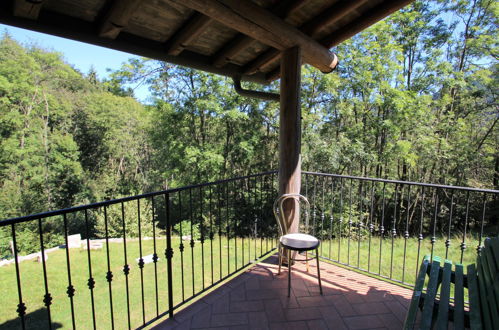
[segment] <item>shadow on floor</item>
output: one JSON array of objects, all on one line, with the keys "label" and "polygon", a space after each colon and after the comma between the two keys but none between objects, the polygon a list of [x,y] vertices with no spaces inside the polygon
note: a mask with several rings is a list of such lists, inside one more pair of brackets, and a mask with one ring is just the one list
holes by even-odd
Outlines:
[{"label": "shadow on floor", "polygon": [[411,290],[321,261],[320,268],[324,295],[320,295],[317,277],[317,269],[315,261],[310,262],[310,272],[306,271],[305,262],[298,262],[292,267],[291,278],[291,296],[287,297],[288,287],[288,272],[286,267],[278,275],[277,256],[273,255],[266,259],[207,295],[200,300],[177,313],[173,319],[169,319],[158,325],[155,329],[334,329],[401,329],[405,318],[412,294]]}]

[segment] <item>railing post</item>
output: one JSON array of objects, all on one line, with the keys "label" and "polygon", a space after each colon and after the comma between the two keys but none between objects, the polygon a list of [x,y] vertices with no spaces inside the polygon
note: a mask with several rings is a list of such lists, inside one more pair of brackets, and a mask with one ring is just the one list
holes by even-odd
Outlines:
[{"label": "railing post", "polygon": [[165,254],[167,261],[167,281],[168,291],[169,313],[169,317],[172,319],[174,315],[173,310],[173,284],[172,279],[173,275],[172,270],[172,263],[173,251],[171,243],[171,231],[170,210],[170,206],[169,193],[165,193],[164,198],[165,198],[166,220],[166,249]]},{"label": "railing post", "polygon": [[20,262],[18,257],[17,244],[15,226],[14,222],[11,224],[12,242],[13,242],[12,246],[14,258],[16,274],[18,296],[19,302],[17,306],[17,310],[16,310],[21,321],[21,325],[23,330],[26,328],[25,320],[26,312],[26,306],[23,301],[21,280],[19,262]]}]

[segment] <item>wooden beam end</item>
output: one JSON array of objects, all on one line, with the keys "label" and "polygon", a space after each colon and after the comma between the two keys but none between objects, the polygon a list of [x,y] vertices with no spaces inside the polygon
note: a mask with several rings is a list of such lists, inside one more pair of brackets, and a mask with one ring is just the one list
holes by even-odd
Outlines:
[{"label": "wooden beam end", "polygon": [[329,70],[324,71],[322,70],[320,71],[323,73],[330,73],[336,69],[339,62],[338,59],[337,55],[333,53],[331,53],[332,55],[332,59],[329,65]]}]

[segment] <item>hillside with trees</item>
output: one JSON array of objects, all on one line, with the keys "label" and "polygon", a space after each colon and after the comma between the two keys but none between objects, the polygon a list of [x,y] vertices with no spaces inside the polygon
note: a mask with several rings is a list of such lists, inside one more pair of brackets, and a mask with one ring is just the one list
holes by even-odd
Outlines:
[{"label": "hillside with trees", "polygon": [[[105,79],[100,79],[95,72],[81,73],[63,60],[62,54],[32,46],[22,46],[7,34],[0,39],[0,212],[3,219],[146,192],[276,169],[278,144],[278,104],[240,97],[234,91],[230,79],[149,59],[131,60]],[[343,43],[335,51],[340,59],[339,70],[327,76],[308,66],[303,66],[302,85],[303,170],[486,188],[499,189],[498,68],[498,2],[496,1],[419,1]],[[134,98],[132,87],[138,84],[149,86],[152,102],[143,105]],[[278,82],[267,86],[245,84],[246,88],[276,91]],[[9,244],[1,237],[0,257],[7,249]],[[20,235],[30,235],[36,229],[27,227]],[[99,236],[99,227],[96,223],[94,233]],[[54,235],[53,244],[62,238]]]}]

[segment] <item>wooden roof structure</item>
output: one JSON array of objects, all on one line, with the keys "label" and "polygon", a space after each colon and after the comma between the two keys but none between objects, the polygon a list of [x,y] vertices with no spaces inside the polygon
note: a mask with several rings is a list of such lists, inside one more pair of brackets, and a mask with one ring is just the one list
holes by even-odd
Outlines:
[{"label": "wooden roof structure", "polygon": [[248,81],[267,83],[280,77],[280,54],[295,45],[302,49],[303,62],[310,64],[324,72],[331,72],[339,61],[330,49],[411,2],[413,0],[5,0],[0,2],[0,23],[6,24],[101,46]]}]

